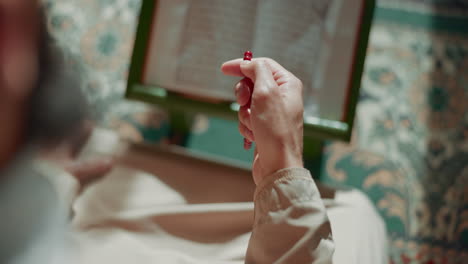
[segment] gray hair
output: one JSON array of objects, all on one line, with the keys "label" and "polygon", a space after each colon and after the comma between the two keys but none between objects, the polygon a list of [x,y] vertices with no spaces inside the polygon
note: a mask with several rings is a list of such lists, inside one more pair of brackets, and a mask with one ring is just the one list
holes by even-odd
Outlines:
[{"label": "gray hair", "polygon": [[61,139],[76,130],[81,121],[88,115],[86,99],[81,89],[80,71],[77,64],[73,64],[65,58],[65,53],[56,45],[55,41],[48,32],[44,11],[41,9],[41,22],[39,46],[39,71],[37,84],[32,93],[30,98],[29,111],[29,117],[27,121],[28,141],[53,142]]}]

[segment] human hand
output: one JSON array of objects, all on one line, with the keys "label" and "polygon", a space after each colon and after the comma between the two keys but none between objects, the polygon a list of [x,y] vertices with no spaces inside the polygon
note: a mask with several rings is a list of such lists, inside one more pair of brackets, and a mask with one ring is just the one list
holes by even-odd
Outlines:
[{"label": "human hand", "polygon": [[84,123],[76,134],[62,142],[53,145],[43,151],[41,157],[46,160],[52,162],[69,173],[79,182],[80,190],[84,188],[84,186],[102,176],[111,170],[113,166],[113,159],[105,157],[92,158],[85,160],[79,160],[78,155],[82,148],[84,146],[91,134],[93,127],[90,123]]},{"label": "human hand", "polygon": [[[281,169],[295,167],[303,167],[302,157],[303,141],[303,107],[302,84],[300,80],[275,61],[268,58],[258,58],[251,61],[244,61],[240,59],[232,60],[224,63],[221,68],[224,74],[229,75],[250,78],[252,83],[244,78],[234,87],[237,101],[241,107],[238,114],[239,120],[239,131],[246,138],[256,143],[253,166],[253,178],[257,185],[266,177]],[[248,104],[250,97],[250,92],[254,88],[249,108]],[[254,87],[248,87],[253,83]]]}]

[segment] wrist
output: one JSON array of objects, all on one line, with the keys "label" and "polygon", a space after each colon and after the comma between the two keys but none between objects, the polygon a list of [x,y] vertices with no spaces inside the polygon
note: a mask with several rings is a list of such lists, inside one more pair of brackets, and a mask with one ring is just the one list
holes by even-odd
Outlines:
[{"label": "wrist", "polygon": [[272,164],[272,168],[275,170],[272,172],[275,172],[282,169],[291,168],[303,168],[302,147],[296,147],[292,144],[288,144],[284,150],[280,151],[279,151],[275,161]]},{"label": "wrist", "polygon": [[284,154],[285,155],[278,156],[274,159],[270,160],[270,162],[264,163],[262,161],[262,167],[261,172],[254,176],[255,183],[258,185],[261,182],[275,174],[276,172],[287,169],[298,168],[304,168],[302,159],[302,155]]},{"label": "wrist", "polygon": [[275,177],[279,172],[298,170],[304,169],[304,168],[302,164],[301,165],[297,165],[285,166],[272,170],[262,171],[262,173],[255,175],[256,174],[253,175],[254,181],[257,186],[259,186],[271,180],[271,178]]}]

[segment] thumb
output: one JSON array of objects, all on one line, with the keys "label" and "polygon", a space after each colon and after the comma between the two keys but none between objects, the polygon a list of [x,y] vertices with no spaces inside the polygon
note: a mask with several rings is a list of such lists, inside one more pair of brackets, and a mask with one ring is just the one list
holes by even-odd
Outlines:
[{"label": "thumb", "polygon": [[264,95],[268,95],[271,90],[272,89],[278,86],[273,76],[273,73],[270,66],[267,61],[262,59],[259,59],[251,62],[247,61],[241,63],[240,68],[241,72],[246,76],[252,80],[254,84],[254,88],[252,97],[259,96],[260,94]]},{"label": "thumb", "polygon": [[259,80],[260,80],[268,82],[274,82],[272,70],[269,64],[263,59],[256,59],[252,61],[242,61],[240,64],[240,69],[244,76],[248,77],[249,78],[255,83]]}]

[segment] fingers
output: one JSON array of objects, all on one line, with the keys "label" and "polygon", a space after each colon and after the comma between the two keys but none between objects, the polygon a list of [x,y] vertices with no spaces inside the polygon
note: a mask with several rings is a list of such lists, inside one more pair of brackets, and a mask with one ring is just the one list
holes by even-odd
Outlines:
[{"label": "fingers", "polygon": [[271,98],[272,91],[277,90],[278,85],[275,80],[271,68],[265,60],[259,60],[253,63],[241,65],[241,71],[247,76],[253,80],[254,84],[254,89],[252,95],[252,102],[256,107],[256,109],[261,109],[263,108],[258,106],[267,102],[269,98]]},{"label": "fingers", "polygon": [[44,149],[43,155],[49,159],[53,159],[58,161],[63,160],[73,159],[77,157],[89,138],[92,133],[93,129],[93,124],[89,121],[85,121],[79,125],[76,130],[73,134],[61,141],[47,146]]},{"label": "fingers", "polygon": [[274,81],[273,77],[273,73],[271,68],[269,64],[266,60],[262,60],[260,59],[250,62],[244,62],[240,64],[240,69],[243,74],[247,77],[250,78],[255,84],[258,80],[269,81]]},{"label": "fingers", "polygon": [[[279,63],[269,58],[255,58],[250,61],[244,61],[241,59],[236,59],[228,61],[222,64],[221,69],[222,72],[227,75],[241,77],[248,77],[255,81],[254,75],[256,68],[265,65],[269,67],[271,74],[284,73],[288,73],[288,71],[282,67]],[[252,68],[246,67],[244,70],[243,67],[252,63]]]},{"label": "fingers", "polygon": [[251,61],[244,61],[240,59],[235,59],[224,63],[221,67],[222,72],[227,75],[242,77],[246,77],[250,78],[254,83],[257,78],[268,77],[268,75],[272,76],[272,73],[265,59],[254,59]]},{"label": "fingers", "polygon": [[246,106],[244,106],[239,109],[238,115],[239,123],[239,130],[242,135],[246,138],[251,141],[255,141],[251,126],[251,124],[250,109]]},{"label": "fingers", "polygon": [[73,161],[65,166],[66,171],[73,175],[78,181],[82,183],[87,182],[96,178],[103,175],[111,170],[113,163],[112,159],[108,158],[103,158],[99,159],[95,159],[86,161]]},{"label": "fingers", "polygon": [[239,131],[241,134],[243,136],[252,142],[254,142],[255,141],[254,136],[251,130],[249,130],[244,124],[240,123],[239,123]]},{"label": "fingers", "polygon": [[77,157],[79,153],[88,140],[92,133],[94,126],[92,122],[87,120],[82,123],[83,124],[79,127],[79,131],[71,138],[69,143],[70,145],[70,153],[71,157]]},{"label": "fingers", "polygon": [[252,131],[251,122],[251,114],[250,109],[246,106],[244,106],[240,108],[238,112],[238,116],[239,122],[243,124],[245,126],[250,130]]},{"label": "fingers", "polygon": [[221,69],[225,74],[237,76],[244,76],[252,80],[255,85],[255,88],[252,96],[256,98],[256,94],[263,95],[268,95],[269,91],[274,88],[278,86],[274,76],[278,70],[284,70],[279,64],[275,63],[270,59],[264,58],[260,58],[250,61],[252,62],[239,60],[239,59],[226,62],[222,65]]},{"label": "fingers", "polygon": [[253,83],[247,78],[243,78],[235,87],[235,92],[237,100],[237,102],[240,106],[244,106],[245,105],[249,102],[251,94],[250,95],[252,88],[253,90]]},{"label": "fingers", "polygon": [[240,66],[243,61],[242,59],[235,59],[226,62],[222,64],[221,69],[221,70],[225,75],[241,77],[245,77],[243,73],[241,72],[240,67]]}]

